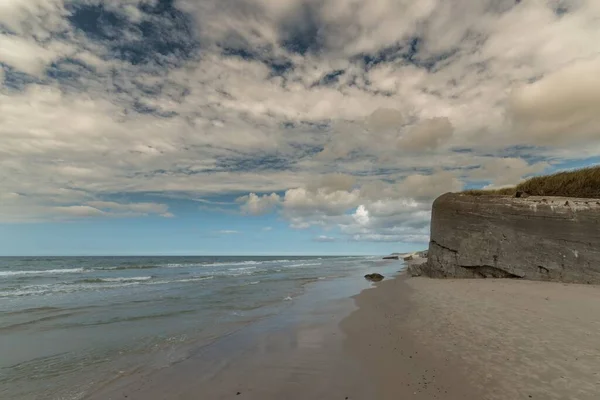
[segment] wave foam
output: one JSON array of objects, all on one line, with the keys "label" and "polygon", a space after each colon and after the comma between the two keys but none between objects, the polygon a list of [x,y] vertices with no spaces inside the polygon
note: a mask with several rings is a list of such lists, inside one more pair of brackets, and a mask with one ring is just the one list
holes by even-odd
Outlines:
[{"label": "wave foam", "polygon": [[78,282],[83,283],[98,283],[131,282],[138,282],[145,281],[149,280],[153,278],[152,276],[144,276],[140,277],[125,277],[105,278],[101,278],[85,279]]},{"label": "wave foam", "polygon": [[248,265],[259,265],[264,263],[260,261],[243,261],[241,262],[222,262],[218,263],[204,264],[204,266],[229,266]]},{"label": "wave foam", "polygon": [[214,278],[214,276],[208,276],[204,277],[200,277],[188,278],[178,280],[166,281],[161,281],[156,283],[159,283],[163,284],[174,283],[178,283],[195,282],[199,281],[210,280]]},{"label": "wave foam", "polygon": [[163,267],[172,268],[202,267],[210,267],[233,266],[255,265],[274,264],[292,262],[298,260],[280,259],[274,260],[268,260],[258,261],[254,260],[240,261],[227,261],[211,263],[186,263],[182,264],[178,263],[172,263],[163,265]]},{"label": "wave foam", "polygon": [[192,277],[183,279],[163,280],[153,280],[153,276],[145,276],[141,277],[96,278],[79,280],[73,283],[66,283],[42,285],[28,285],[14,290],[0,291],[0,298],[28,296],[53,294],[58,293],[71,293],[83,291],[93,291],[119,289],[129,287],[137,287],[151,285],[172,284],[192,282],[196,282],[213,279],[213,276]]},{"label": "wave foam", "polygon": [[0,271],[0,276],[12,276],[33,275],[50,275],[61,274],[78,273],[82,273],[87,271],[82,268],[72,268],[70,269],[63,269],[41,270],[35,270],[13,271]]},{"label": "wave foam", "polygon": [[152,276],[143,276],[141,277],[126,277],[106,278],[102,278],[103,281],[108,282],[119,282],[140,281],[146,281],[152,279]]},{"label": "wave foam", "polygon": [[284,267],[287,268],[297,268],[309,266],[320,266],[323,264],[321,263],[298,263],[300,264],[295,264]]},{"label": "wave foam", "polygon": [[232,268],[228,269],[228,271],[244,271],[253,270],[257,268],[256,266],[250,266],[252,267],[248,267]]},{"label": "wave foam", "polygon": [[102,271],[121,270],[128,270],[147,269],[153,269],[160,268],[160,266],[154,265],[133,265],[129,266],[125,265],[127,266],[118,266],[104,267],[94,268],[94,270]]}]

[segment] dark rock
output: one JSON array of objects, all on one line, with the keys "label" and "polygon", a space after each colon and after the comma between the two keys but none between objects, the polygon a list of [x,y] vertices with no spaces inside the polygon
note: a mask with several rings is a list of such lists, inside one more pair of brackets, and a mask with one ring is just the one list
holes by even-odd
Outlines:
[{"label": "dark rock", "polygon": [[397,256],[386,256],[382,258],[385,260],[399,260],[399,257]]},{"label": "dark rock", "polygon": [[526,198],[530,196],[530,195],[525,192],[521,191],[517,191],[515,194],[515,198]]},{"label": "dark rock", "polygon": [[432,207],[431,236],[427,263],[421,265],[413,273],[440,278],[515,278],[582,283],[600,283],[600,204],[588,199],[524,196],[517,198],[502,196],[475,196],[448,193],[437,198]]},{"label": "dark rock", "polygon": [[378,282],[384,279],[384,276],[380,274],[376,273],[371,273],[373,274],[368,274],[364,276],[365,278],[366,279],[373,282]]},{"label": "dark rock", "polygon": [[414,256],[410,255],[403,258],[404,261],[409,261],[413,260],[413,257]]},{"label": "dark rock", "polygon": [[409,264],[407,267],[407,271],[409,275],[413,277],[417,277],[423,275],[423,270],[422,272],[421,266],[424,264]]}]

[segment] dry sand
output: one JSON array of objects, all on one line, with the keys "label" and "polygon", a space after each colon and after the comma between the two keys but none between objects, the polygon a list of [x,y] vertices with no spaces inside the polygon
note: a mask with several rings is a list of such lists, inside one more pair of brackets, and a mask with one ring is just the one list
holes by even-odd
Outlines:
[{"label": "dry sand", "polygon": [[513,280],[439,280],[401,277],[383,282],[376,288],[365,291],[355,298],[359,309],[340,324],[346,335],[345,347],[369,372],[365,378],[377,384],[377,399],[591,399],[600,399],[600,287],[594,286]]}]

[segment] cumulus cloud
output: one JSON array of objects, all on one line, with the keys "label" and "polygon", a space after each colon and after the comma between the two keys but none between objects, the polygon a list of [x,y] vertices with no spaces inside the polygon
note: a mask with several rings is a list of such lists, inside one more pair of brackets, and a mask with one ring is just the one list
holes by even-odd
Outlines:
[{"label": "cumulus cloud", "polygon": [[404,198],[429,200],[434,198],[439,195],[448,192],[453,192],[461,190],[464,184],[458,177],[455,172],[441,170],[437,170],[429,174],[411,174],[406,176],[401,180],[392,184],[379,181],[369,181],[362,186],[361,192],[364,197],[374,201],[380,200],[386,198],[395,199]]},{"label": "cumulus cloud", "polygon": [[302,214],[306,214],[321,213],[327,215],[338,215],[354,205],[358,200],[361,193],[357,190],[348,191],[344,190],[336,190],[332,191],[327,188],[318,188],[315,190],[311,190],[304,188],[296,188],[287,190],[282,203],[284,210],[295,215]]},{"label": "cumulus cloud", "polygon": [[402,0],[353,1],[341,0],[180,0],[175,2],[136,0],[10,0],[0,2],[0,180],[0,221],[9,222],[124,216],[173,216],[157,196],[186,199],[217,196],[229,204],[237,198],[243,214],[254,215],[277,212],[295,228],[319,227],[335,229],[350,240],[422,240],[426,235],[431,199],[446,191],[460,190],[465,184],[504,186],[546,170],[563,161],[585,162],[585,158],[600,154],[598,136],[599,84],[600,3],[594,0],[488,0],[424,1]]},{"label": "cumulus cloud", "polygon": [[597,141],[600,137],[600,132],[598,128],[600,121],[600,77],[597,73],[600,69],[600,57],[594,59],[577,61],[545,76],[533,83],[516,88],[509,98],[509,109],[516,132],[521,135],[524,141],[535,144],[552,145],[572,144],[578,142]]},{"label": "cumulus cloud", "polygon": [[[438,195],[448,191],[456,191],[462,189],[463,185],[451,172],[438,171],[429,175],[411,174],[399,182],[392,184],[379,181],[359,184],[353,179],[347,179],[341,174],[327,176],[310,183],[306,186],[287,190],[282,200],[277,197],[281,215],[296,229],[306,229],[312,227],[336,227],[347,238],[351,240],[382,241],[397,241],[403,238],[407,241],[420,241],[427,236],[431,202]],[[247,202],[241,205],[242,209],[247,208],[260,199],[269,198],[273,195],[248,196],[239,200]]]},{"label": "cumulus cloud", "polygon": [[315,192],[321,190],[329,193],[339,191],[350,191],[356,183],[356,179],[354,176],[338,173],[334,173],[321,176],[317,177],[307,183],[307,187],[309,191]]},{"label": "cumulus cloud", "polygon": [[541,162],[530,164],[520,158],[514,158],[508,157],[506,158],[493,158],[482,163],[480,167],[472,170],[468,175],[470,179],[475,180],[491,181],[490,187],[500,187],[510,185],[514,185],[519,182],[522,178],[542,172],[551,166],[546,162]]},{"label": "cumulus cloud", "polygon": [[280,203],[280,196],[275,193],[269,195],[265,195],[259,196],[254,193],[250,193],[249,195],[240,197],[236,201],[242,204],[241,208],[244,213],[252,215],[260,215],[266,213],[270,211],[276,206]]},{"label": "cumulus cloud", "polygon": [[419,155],[426,152],[433,153],[440,149],[451,140],[454,129],[448,117],[439,117],[420,119],[415,115],[405,115],[402,110],[379,108],[362,120],[338,123],[335,128],[335,133],[318,156],[322,159],[331,159],[335,160],[347,157],[352,153],[358,152],[376,157],[386,163],[393,159],[408,154]]},{"label": "cumulus cloud", "polygon": [[398,146],[400,150],[413,151],[420,151],[435,150],[449,140],[453,131],[452,125],[447,117],[438,117],[425,120],[414,126],[403,136],[399,140]]},{"label": "cumulus cloud", "polygon": [[403,125],[405,118],[401,110],[385,108],[378,108],[369,115],[366,119],[366,124],[369,129],[374,132],[379,132],[391,130],[398,130]]}]

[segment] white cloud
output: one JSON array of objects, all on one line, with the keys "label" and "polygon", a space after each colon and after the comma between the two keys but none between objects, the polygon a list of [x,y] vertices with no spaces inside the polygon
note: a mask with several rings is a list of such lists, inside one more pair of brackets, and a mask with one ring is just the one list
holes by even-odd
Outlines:
[{"label": "white cloud", "polygon": [[370,233],[364,234],[356,234],[352,236],[352,240],[357,241],[380,242],[396,242],[419,243],[429,243],[429,235],[425,234],[419,235],[420,234],[409,233],[402,235],[389,235]]},{"label": "white cloud", "polygon": [[352,240],[359,241],[377,241],[420,242],[429,235],[430,207],[431,201],[418,202],[410,199],[400,199],[396,200],[388,199],[360,205],[351,216],[353,218],[340,222],[339,229]]},{"label": "white cloud", "polygon": [[404,192],[409,196],[415,198],[428,198],[430,199],[445,192],[458,191],[462,189],[463,183],[457,179],[455,175],[450,172],[441,171],[430,175],[426,175],[416,174],[406,177],[403,183]]},{"label": "white cloud", "polygon": [[38,40],[45,40],[49,39],[52,33],[66,30],[68,26],[66,19],[67,13],[62,0],[30,0],[26,1],[18,0],[3,0],[0,4],[0,23],[19,35],[26,37],[32,37]]},{"label": "white cloud", "polygon": [[378,108],[369,115],[366,119],[366,125],[372,132],[378,132],[392,130],[398,130],[405,122],[405,117],[401,110],[385,108]]},{"label": "white cloud", "polygon": [[283,207],[286,212],[290,212],[294,214],[309,213],[307,214],[318,213],[322,213],[328,215],[338,215],[342,213],[357,202],[360,194],[358,190],[347,191],[343,190],[336,190],[332,191],[325,188],[319,188],[314,191],[303,188],[296,188],[286,191],[283,202]]},{"label": "white cloud", "polygon": [[533,164],[528,164],[525,160],[518,158],[493,158],[481,164],[479,168],[472,170],[469,174],[469,178],[475,180],[490,180],[492,183],[492,187],[499,187],[509,185],[514,185],[520,181],[523,177],[542,172],[551,165],[546,162],[541,162]]},{"label": "white cloud", "polygon": [[[144,12],[155,3],[138,0],[92,0],[66,4],[61,0],[0,1],[0,91],[0,221],[34,221],[96,216],[100,217],[156,215],[173,216],[166,206],[147,194],[180,198],[239,197],[242,213],[254,215],[277,211],[295,228],[320,227],[337,230],[352,240],[421,240],[427,233],[430,203],[437,194],[461,189],[466,182],[489,182],[495,186],[509,185],[563,160],[579,160],[600,154],[598,56],[600,49],[600,3],[594,0],[531,1],[497,0],[443,2],[439,0],[312,1],[231,0],[179,0],[167,16]],[[105,14],[125,23],[110,25],[111,18],[99,18],[96,32],[75,21],[77,9],[102,2]],[[142,37],[138,22],[148,24],[161,35]],[[221,201],[202,204],[213,208]]]},{"label": "white cloud", "polygon": [[452,125],[447,117],[437,117],[432,119],[424,120],[414,126],[404,135],[400,138],[397,146],[399,150],[410,151],[430,151],[435,150],[448,141],[452,135],[453,129]]},{"label": "white cloud", "polygon": [[168,206],[164,204],[152,203],[126,203],[126,204],[114,202],[104,201],[91,201],[87,203],[87,204],[98,209],[105,209],[118,212],[130,212],[144,214],[166,214],[168,211]]},{"label": "white cloud", "polygon": [[0,62],[12,67],[19,71],[36,76],[41,76],[47,66],[52,62],[63,56],[68,55],[71,50],[66,46],[56,42],[46,48],[33,41],[26,40],[22,38],[14,36],[0,35]]},{"label": "white cloud", "polygon": [[252,215],[260,215],[266,213],[270,211],[276,206],[280,203],[280,196],[275,193],[271,193],[270,195],[265,195],[259,196],[254,193],[250,193],[249,195],[238,198],[237,201],[242,204],[241,208],[244,213]]},{"label": "white cloud", "polygon": [[590,60],[584,60],[578,61],[548,75],[533,83],[519,87],[513,91],[509,100],[511,115],[516,133],[521,135],[525,142],[544,145],[571,145],[575,143],[600,140],[600,77],[598,73],[600,69],[600,56]]},{"label": "white cloud", "polygon": [[93,207],[89,206],[65,206],[63,207],[55,207],[54,209],[59,215],[63,215],[71,217],[91,217],[104,216],[105,212]]},{"label": "white cloud", "polygon": [[236,234],[240,233],[239,231],[235,230],[221,230],[217,233],[227,235]]},{"label": "white cloud", "polygon": [[307,190],[314,192],[321,190],[327,193],[330,193],[338,191],[351,191],[353,187],[356,183],[356,177],[339,173],[333,173],[318,177],[311,181],[307,183]]},{"label": "white cloud", "polygon": [[414,114],[407,116],[400,110],[378,108],[363,120],[339,123],[336,127],[336,132],[319,155],[322,159],[337,159],[347,157],[350,153],[359,151],[375,156],[383,160],[388,161],[406,154],[420,155],[425,152],[436,152],[449,142],[452,137],[454,129],[448,117],[442,116],[421,119],[418,115]]},{"label": "white cloud", "polygon": [[335,242],[337,239],[334,237],[324,235],[320,235],[316,237],[315,236],[314,241],[319,242],[327,243],[328,242]]},{"label": "white cloud", "polygon": [[24,195],[10,192],[0,193],[0,222],[31,222],[72,220],[82,218],[99,217],[122,218],[142,217],[155,215],[167,218],[174,217],[167,205],[156,203],[121,203],[106,201],[89,200],[85,194],[75,192],[67,190],[58,190],[54,192],[46,192],[40,191],[35,194]]},{"label": "white cloud", "polygon": [[[394,241],[403,236],[407,241],[418,241],[428,234],[431,201],[438,195],[448,191],[456,191],[462,189],[462,183],[450,172],[441,171],[428,175],[413,174],[394,184],[370,181],[362,185],[348,181],[345,190],[340,186],[332,188],[332,183],[339,183],[345,180],[341,175],[329,177],[312,182],[306,187],[290,189],[286,192],[281,203],[281,215],[289,221],[291,227],[298,229],[306,229],[312,227],[335,227],[345,236],[352,240],[385,241]],[[326,187],[318,187],[315,182],[321,182]]]},{"label": "white cloud", "polygon": [[363,226],[367,225],[369,224],[371,219],[370,220],[369,212],[364,205],[360,205],[352,216],[354,220],[358,225]]}]

